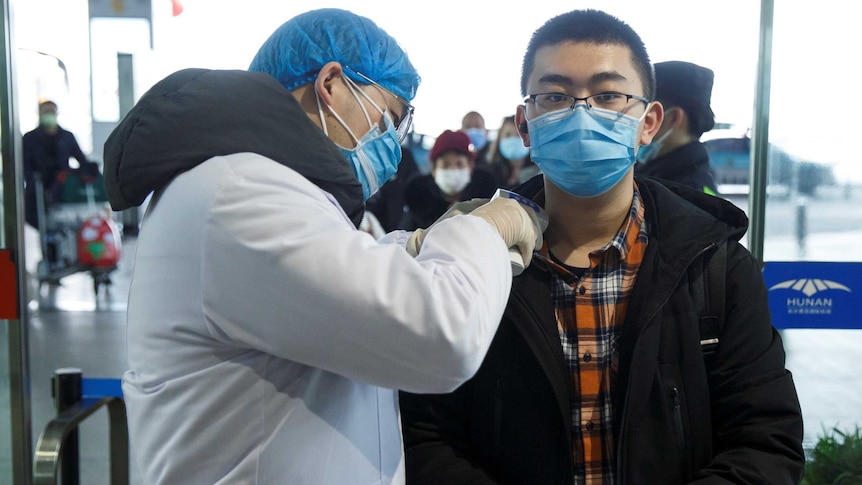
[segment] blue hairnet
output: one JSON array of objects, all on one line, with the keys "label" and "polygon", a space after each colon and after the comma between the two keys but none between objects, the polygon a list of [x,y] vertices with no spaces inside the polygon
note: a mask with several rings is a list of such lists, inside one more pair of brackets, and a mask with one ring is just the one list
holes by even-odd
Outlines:
[{"label": "blue hairnet", "polygon": [[[328,62],[335,61],[363,74],[408,101],[414,99],[420,80],[419,75],[409,60],[406,53],[393,38],[369,19],[341,9],[327,8],[309,11],[292,18],[279,27],[263,44],[249,66],[249,71],[269,73],[290,91],[314,80],[321,68]],[[359,84],[369,84],[345,70],[345,74]]]}]

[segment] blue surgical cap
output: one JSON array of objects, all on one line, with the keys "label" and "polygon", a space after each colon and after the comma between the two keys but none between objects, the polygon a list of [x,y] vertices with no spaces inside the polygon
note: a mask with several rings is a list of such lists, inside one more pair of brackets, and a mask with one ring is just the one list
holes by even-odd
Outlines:
[{"label": "blue surgical cap", "polygon": [[[249,71],[269,73],[290,91],[314,80],[323,66],[328,62],[335,61],[363,74],[408,101],[414,99],[420,80],[419,75],[409,60],[406,53],[393,38],[369,19],[341,9],[325,8],[310,11],[299,15],[285,22],[264,42],[249,66]],[[369,84],[346,69],[345,74],[359,84]]]}]

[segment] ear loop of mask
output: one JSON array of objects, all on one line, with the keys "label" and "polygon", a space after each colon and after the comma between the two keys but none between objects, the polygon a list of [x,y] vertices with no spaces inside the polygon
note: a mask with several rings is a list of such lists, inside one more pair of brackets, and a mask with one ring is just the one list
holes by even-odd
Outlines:
[{"label": "ear loop of mask", "polygon": [[[356,93],[357,91],[365,98],[382,114],[386,113],[362,90],[356,85],[354,81],[345,75],[343,78],[346,82],[348,88],[354,96],[363,112],[370,129],[374,126],[366,109]],[[332,114],[353,139],[356,145],[359,145],[359,140],[339,115],[333,110],[331,106],[327,104],[327,107]],[[315,92],[319,115],[325,136],[329,136],[317,88],[317,81],[315,81]]]}]

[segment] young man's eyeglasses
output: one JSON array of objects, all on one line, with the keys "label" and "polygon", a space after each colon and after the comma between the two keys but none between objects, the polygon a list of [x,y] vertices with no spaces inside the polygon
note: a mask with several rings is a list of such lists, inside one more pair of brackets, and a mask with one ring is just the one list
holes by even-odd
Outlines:
[{"label": "young man's eyeglasses", "polygon": [[404,106],[399,118],[395,124],[396,132],[399,142],[403,142],[406,138],[411,125],[415,108],[409,103],[401,97],[371,79],[363,74],[347,66],[343,66],[343,69],[349,71],[375,87],[392,96],[400,103]]},{"label": "young man's eyeglasses", "polygon": [[560,93],[542,93],[530,95],[524,98],[524,103],[533,102],[537,110],[541,114],[556,111],[575,108],[576,103],[583,100],[588,110],[594,107],[622,113],[626,111],[630,108],[637,102],[641,102],[648,106],[649,102],[647,98],[635,95],[626,94],[611,92],[605,92],[581,98]]}]

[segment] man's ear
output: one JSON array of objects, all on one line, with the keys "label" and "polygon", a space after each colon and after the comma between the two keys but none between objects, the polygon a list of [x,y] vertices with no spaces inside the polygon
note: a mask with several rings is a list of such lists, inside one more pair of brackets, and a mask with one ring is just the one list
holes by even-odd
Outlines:
[{"label": "man's ear", "polygon": [[518,105],[516,109],[515,118],[514,120],[518,133],[522,140],[523,145],[526,147],[530,147],[530,140],[529,131],[527,127],[527,122],[525,109],[525,105]]},{"label": "man's ear", "polygon": [[334,103],[334,93],[338,91],[343,83],[335,83],[342,78],[343,74],[342,66],[338,62],[332,61],[324,65],[320,70],[314,84],[314,88],[323,103],[332,106]]},{"label": "man's ear", "polygon": [[652,140],[662,125],[664,114],[664,109],[660,102],[654,100],[648,107],[642,124],[642,128],[639,137],[639,143],[643,146],[648,145]]}]

